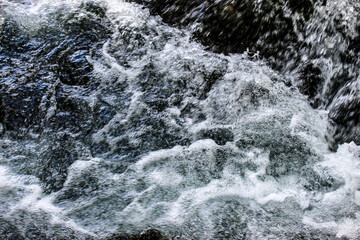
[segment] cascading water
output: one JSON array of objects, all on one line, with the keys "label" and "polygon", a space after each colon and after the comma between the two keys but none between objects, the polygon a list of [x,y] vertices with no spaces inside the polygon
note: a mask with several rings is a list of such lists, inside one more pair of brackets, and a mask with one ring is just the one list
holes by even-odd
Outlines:
[{"label": "cascading water", "polygon": [[[180,29],[165,24],[159,16],[151,15],[148,9],[140,5],[119,0],[87,1],[68,0],[56,3],[46,0],[6,1],[0,2],[0,84],[0,239],[142,239],[155,239],[360,239],[360,157],[358,116],[359,96],[356,23],[359,13],[357,4],[350,1],[315,3],[314,14],[303,19],[296,13],[291,18],[304,23],[304,31],[295,31],[296,37],[307,44],[297,49],[297,57],[292,54],[296,45],[290,47],[277,59],[268,56],[270,50],[264,51],[265,61],[251,53],[224,54],[211,52],[192,38],[208,27],[197,22]],[[205,18],[198,11],[208,6],[203,4],[184,18]],[[267,36],[255,40],[254,47],[266,44]],[[283,8],[285,19],[290,16],[291,5]],[[347,34],[336,33],[339,21]],[[148,236],[138,234],[148,229],[157,229]],[[334,149],[333,140],[339,145],[336,151],[329,151],[329,145]],[[332,141],[335,122],[339,128]],[[354,61],[342,59],[347,53]],[[339,83],[341,77],[349,79],[346,83]],[[263,16],[273,16],[271,10]],[[304,82],[296,82],[300,75]],[[274,62],[283,67],[272,67]]]}]

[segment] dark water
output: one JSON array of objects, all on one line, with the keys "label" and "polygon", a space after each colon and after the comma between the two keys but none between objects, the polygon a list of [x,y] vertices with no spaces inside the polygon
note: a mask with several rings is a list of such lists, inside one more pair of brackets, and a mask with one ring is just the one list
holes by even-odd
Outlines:
[{"label": "dark water", "polygon": [[354,1],[242,1],[139,1],[132,3],[117,0],[52,2],[47,0],[19,1],[6,0],[0,4],[0,239],[320,239],[360,239],[360,171],[359,45],[358,30],[359,4]]}]

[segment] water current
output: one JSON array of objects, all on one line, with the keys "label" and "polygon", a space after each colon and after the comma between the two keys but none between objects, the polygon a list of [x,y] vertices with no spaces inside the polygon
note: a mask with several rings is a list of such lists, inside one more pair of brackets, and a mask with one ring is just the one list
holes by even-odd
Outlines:
[{"label": "water current", "polygon": [[[76,0],[53,1],[47,0],[2,0],[0,4],[1,45],[0,94],[0,239],[142,239],[152,239],[140,234],[149,229],[170,239],[360,239],[360,156],[358,118],[359,97],[358,62],[345,60],[341,57],[351,45],[346,36],[356,39],[358,10],[356,3],[344,0],[315,5],[316,14],[308,19],[303,32],[295,31],[297,38],[306,43],[296,51],[299,56],[288,55],[286,60],[273,65],[278,59],[263,58],[250,50],[239,53],[213,52],[196,40],[193,33],[202,27],[198,21],[182,27],[170,25],[143,5],[119,0],[86,1]],[[312,97],[296,81],[305,62],[311,63],[310,74],[321,74],[324,83]],[[340,142],[334,133],[334,121],[346,127]],[[336,109],[352,106],[344,118]],[[334,80],[344,75],[349,79],[342,85]],[[346,35],[332,31],[340,24]],[[291,17],[296,22],[301,18],[295,14]],[[335,84],[340,90],[334,91]]]}]

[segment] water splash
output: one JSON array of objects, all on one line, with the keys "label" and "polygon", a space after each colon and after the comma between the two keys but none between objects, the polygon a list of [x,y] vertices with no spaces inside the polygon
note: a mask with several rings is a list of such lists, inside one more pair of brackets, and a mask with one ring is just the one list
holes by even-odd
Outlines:
[{"label": "water splash", "polygon": [[[13,18],[18,27],[18,35],[27,37],[13,42],[38,42],[24,51],[12,48],[11,60],[19,59],[17,64],[6,65],[10,73],[2,75],[1,103],[8,98],[23,103],[14,89],[28,93],[21,86],[37,90],[28,92],[38,101],[31,113],[40,115],[34,123],[28,124],[27,116],[11,130],[12,123],[1,117],[0,188],[1,198],[0,218],[13,233],[31,239],[42,238],[106,238],[116,234],[133,234],[149,228],[156,228],[168,237],[199,239],[230,238],[251,239],[342,238],[357,239],[359,235],[359,158],[360,148],[353,143],[341,145],[336,153],[328,150],[327,111],[313,109],[297,88],[288,85],[293,73],[286,76],[270,68],[265,62],[243,54],[224,55],[209,52],[201,45],[192,41],[190,31],[171,28],[139,5],[118,1],[86,2],[68,1],[53,5],[46,0],[28,3],[3,2],[6,18]],[[23,116],[17,106],[4,108],[5,116]],[[36,72],[36,77],[21,80],[19,76],[28,71]],[[21,59],[22,54],[36,56],[28,61]],[[70,74],[81,68],[80,79]],[[42,67],[36,68],[34,61],[40,59]],[[101,29],[107,29],[107,33],[98,35]],[[10,51],[2,51],[2,55],[9,56]],[[96,28],[86,28],[94,23]],[[41,49],[40,44],[49,46]],[[28,68],[18,68],[22,64]]]}]

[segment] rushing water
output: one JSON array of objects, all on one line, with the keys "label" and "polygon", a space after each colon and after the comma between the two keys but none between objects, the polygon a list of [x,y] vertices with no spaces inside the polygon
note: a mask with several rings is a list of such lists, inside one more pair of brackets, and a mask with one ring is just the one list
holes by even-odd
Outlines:
[{"label": "rushing water", "polygon": [[[347,139],[360,139],[355,115],[359,96],[356,63],[342,60],[340,56],[350,44],[343,36],[331,33],[336,16],[341,15],[348,34],[356,38],[356,8],[349,1],[331,2],[316,7],[317,14],[309,20],[306,32],[298,35],[309,45],[297,51],[302,62],[309,62],[321,70],[325,81],[317,96],[323,107],[313,108],[308,98],[300,92],[295,81],[302,70],[289,60],[280,71],[275,70],[254,54],[225,54],[209,52],[192,38],[192,33],[199,26],[195,23],[184,29],[169,26],[143,6],[118,0],[91,1],[25,1],[1,1],[0,6],[1,42],[0,101],[0,239],[101,239],[112,238],[126,239],[147,229],[157,229],[167,238],[192,239],[360,239],[360,147],[353,142],[340,144],[335,152],[328,149],[333,140],[329,117],[340,118],[335,109],[355,104],[345,118]],[[331,92],[334,77],[340,76],[344,70],[350,81],[337,93]]]}]

